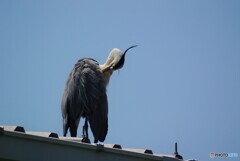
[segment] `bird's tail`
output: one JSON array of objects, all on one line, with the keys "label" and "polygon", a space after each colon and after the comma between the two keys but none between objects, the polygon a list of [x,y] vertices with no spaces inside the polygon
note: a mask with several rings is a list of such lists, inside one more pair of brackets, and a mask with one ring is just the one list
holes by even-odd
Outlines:
[{"label": "bird's tail", "polygon": [[98,140],[102,142],[104,142],[105,139],[108,131],[108,118],[106,118],[105,123],[104,123],[102,128],[104,129],[99,133],[99,139]]},{"label": "bird's tail", "polygon": [[72,137],[76,137],[77,135],[77,127],[78,127],[75,121],[71,120],[68,119],[68,117],[64,117],[66,118],[63,118],[63,136],[66,137],[68,129],[70,129],[71,138]]}]

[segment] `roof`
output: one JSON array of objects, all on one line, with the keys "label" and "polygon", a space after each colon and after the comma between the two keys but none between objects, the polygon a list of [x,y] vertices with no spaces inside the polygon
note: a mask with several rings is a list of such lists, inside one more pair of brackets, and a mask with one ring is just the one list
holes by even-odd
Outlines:
[{"label": "roof", "polygon": [[0,126],[0,160],[4,160],[7,161],[11,160],[26,161],[40,161],[45,160],[50,161],[54,160],[63,161],[69,160],[73,161],[81,159],[90,161],[93,160],[103,161],[112,160],[110,161],[118,160],[139,161],[143,160],[152,161],[158,160],[159,161],[180,161],[172,155],[165,155],[155,154],[149,149],[132,149],[122,148],[121,145],[115,144],[106,144],[102,145],[98,144],[90,144],[82,143],[80,138],[62,137],[58,136],[58,134],[50,132],[33,132],[25,131],[24,127],[18,126]]}]

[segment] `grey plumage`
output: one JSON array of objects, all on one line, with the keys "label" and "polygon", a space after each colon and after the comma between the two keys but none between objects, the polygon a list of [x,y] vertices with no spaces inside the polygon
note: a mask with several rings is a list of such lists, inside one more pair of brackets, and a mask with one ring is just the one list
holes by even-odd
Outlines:
[{"label": "grey plumage", "polygon": [[72,137],[77,137],[77,131],[80,120],[81,117],[85,117],[85,123],[83,128],[84,142],[91,142],[88,138],[88,121],[94,137],[94,143],[97,143],[99,141],[103,142],[106,137],[108,129],[108,104],[106,92],[106,87],[113,72],[123,67],[124,63],[124,58],[127,51],[132,48],[137,46],[132,46],[123,53],[117,48],[112,49],[106,61],[103,65],[99,65],[97,61],[93,59],[89,58],[83,58],[79,60],[74,66],[68,77],[66,85],[64,91],[62,99],[61,107],[63,120],[63,135],[66,136],[69,128]]},{"label": "grey plumage", "polygon": [[64,136],[66,136],[68,128],[70,128],[70,132],[72,137],[77,137],[77,130],[81,115],[82,116],[89,120],[90,126],[94,136],[95,140],[94,142],[100,141],[103,142],[106,136],[108,128],[108,104],[106,92],[106,81],[103,73],[101,73],[99,65],[95,60],[88,58],[83,58],[78,61],[69,75],[65,88],[62,100],[63,129]]}]

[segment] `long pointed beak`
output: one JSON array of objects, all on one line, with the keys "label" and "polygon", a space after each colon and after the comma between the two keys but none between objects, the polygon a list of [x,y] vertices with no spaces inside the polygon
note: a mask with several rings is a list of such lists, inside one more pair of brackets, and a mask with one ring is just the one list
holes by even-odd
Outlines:
[{"label": "long pointed beak", "polygon": [[134,45],[125,50],[124,55],[126,54],[129,49],[133,48],[138,46],[139,45]]}]

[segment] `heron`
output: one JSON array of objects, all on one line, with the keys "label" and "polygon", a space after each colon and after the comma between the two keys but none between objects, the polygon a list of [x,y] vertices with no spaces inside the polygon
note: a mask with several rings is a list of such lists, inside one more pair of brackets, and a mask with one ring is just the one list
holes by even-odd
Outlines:
[{"label": "heron", "polygon": [[69,129],[71,137],[77,137],[77,131],[79,123],[81,118],[85,118],[85,122],[83,126],[83,137],[82,142],[90,143],[88,135],[88,122],[94,137],[94,143],[104,142],[108,131],[108,101],[106,91],[107,86],[109,82],[110,78],[114,71],[121,69],[123,67],[125,60],[125,56],[128,50],[137,46],[137,44],[126,49],[123,54],[120,49],[116,48],[111,50],[107,59],[105,63],[101,65],[95,60],[91,58],[82,58],[77,61],[70,73],[67,80],[63,94],[62,98],[61,107],[63,122],[63,135],[65,138]]}]

